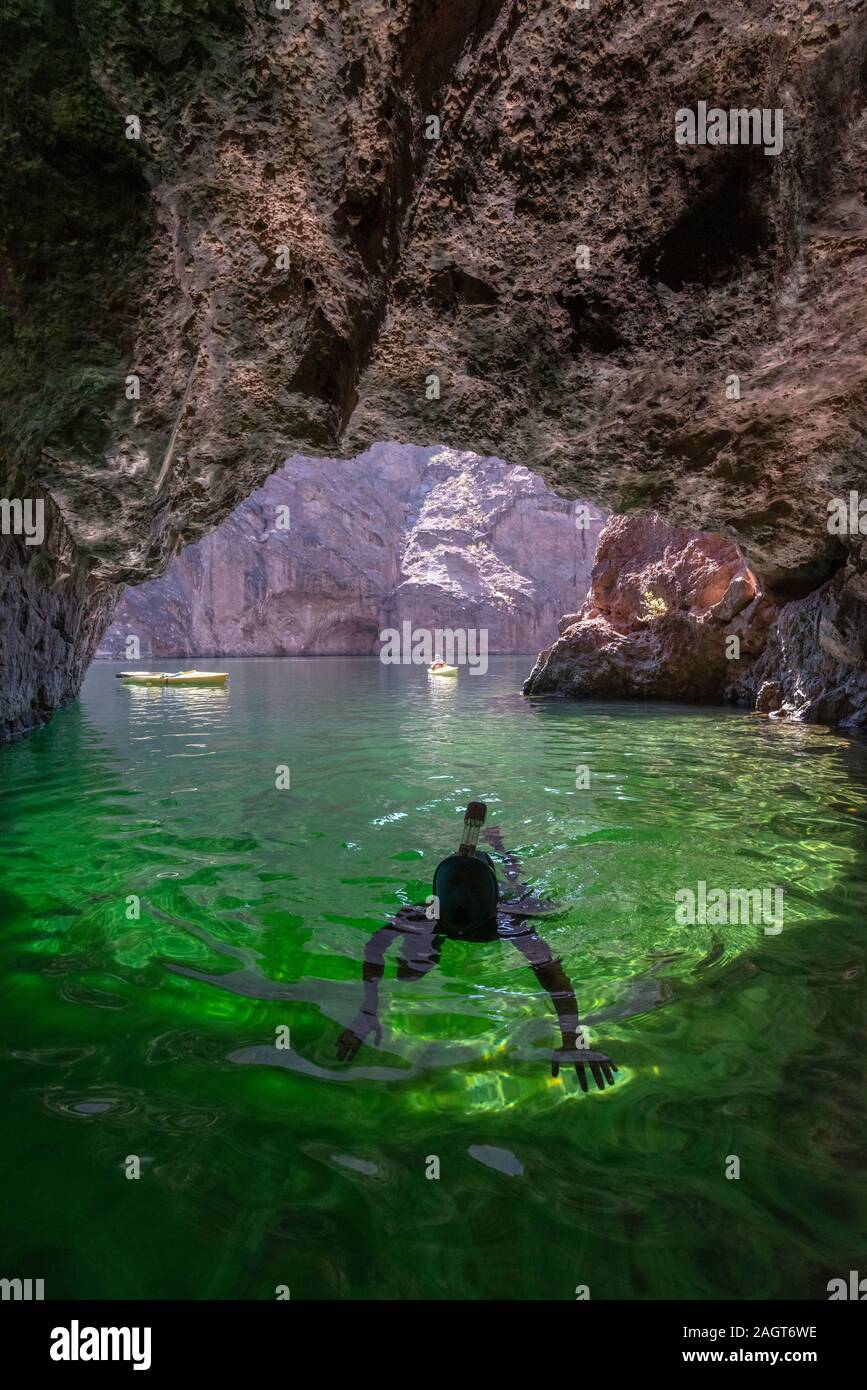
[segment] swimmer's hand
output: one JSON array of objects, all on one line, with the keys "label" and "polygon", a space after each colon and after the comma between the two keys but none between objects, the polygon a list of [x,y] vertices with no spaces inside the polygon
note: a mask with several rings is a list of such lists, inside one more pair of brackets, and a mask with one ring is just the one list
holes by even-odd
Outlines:
[{"label": "swimmer's hand", "polygon": [[337,1058],[342,1061],[352,1059],[370,1033],[374,1033],[374,1041],[376,1045],[380,1044],[382,1033],[379,1021],[375,1015],[361,1011],[352,1022],[340,1035],[335,1046]]},{"label": "swimmer's hand", "polygon": [[588,1092],[588,1086],[585,1068],[589,1070],[599,1090],[604,1090],[606,1085],[611,1086],[615,1084],[613,1074],[619,1070],[605,1053],[570,1047],[555,1049],[552,1055],[551,1072],[553,1077],[558,1077],[561,1062],[567,1065],[574,1064],[580,1085],[584,1092]]}]

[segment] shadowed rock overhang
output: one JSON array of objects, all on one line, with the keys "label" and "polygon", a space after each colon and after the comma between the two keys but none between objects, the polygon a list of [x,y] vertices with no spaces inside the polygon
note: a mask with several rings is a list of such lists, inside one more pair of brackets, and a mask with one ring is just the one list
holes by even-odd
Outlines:
[{"label": "shadowed rock overhang", "polygon": [[[77,556],[97,585],[139,581],[159,572],[173,552],[212,528],[290,454],[351,455],[378,439],[444,443],[528,465],[565,496],[587,498],[608,511],[655,510],[673,522],[735,538],[770,592],[801,597],[839,571],[861,539],[828,533],[828,501],[863,486],[867,398],[867,301],[856,291],[867,273],[867,10],[846,0],[808,9],[762,0],[708,10],[701,3],[601,0],[588,11],[530,0],[394,0],[388,4],[321,0],[279,11],[262,0],[208,0],[188,14],[161,0],[129,6],[47,3],[2,21],[3,128],[0,407],[2,495],[53,497]],[[674,113],[699,102],[783,110],[785,145],[775,158],[755,146],[678,146]],[[30,569],[33,555],[13,544],[9,564]],[[90,600],[76,580],[69,613]]]}]

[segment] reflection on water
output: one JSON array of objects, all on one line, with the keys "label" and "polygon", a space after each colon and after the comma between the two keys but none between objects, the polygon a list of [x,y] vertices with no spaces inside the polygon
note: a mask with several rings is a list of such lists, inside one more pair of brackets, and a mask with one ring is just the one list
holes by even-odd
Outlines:
[{"label": "reflection on water", "polygon": [[[397,668],[362,659],[231,661],[228,688],[124,687],[107,663],[91,670],[82,700],[42,733],[0,753],[7,848],[2,885],[6,1134],[15,1220],[9,1266],[44,1269],[50,1296],[271,1297],[276,1283],[290,1283],[294,1297],[564,1297],[589,1281],[593,1297],[823,1297],[826,1280],[851,1268],[864,1209],[862,1089],[865,745],[840,735],[715,709],[521,700],[525,660],[495,659],[487,676],[432,681],[423,668]],[[439,966],[415,982],[396,980],[390,959],[383,988],[383,1039],[346,1066],[335,1059],[335,1039],[360,1006],[360,965],[368,935],[401,904],[424,901],[436,861],[456,844],[464,806],[479,796],[536,888],[560,908],[543,930],[572,978],[591,1036],[622,1068],[614,1091],[583,1096],[573,1074],[551,1078],[552,1007],[513,946],[446,943]],[[776,937],[755,926],[678,925],[674,893],[698,885],[785,889],[785,930]],[[143,1180],[126,1184],[123,1160],[139,1154]],[[729,1154],[741,1156],[741,1180],[724,1177]],[[441,1178],[425,1179],[427,1155],[440,1156]],[[575,785],[578,767],[590,768],[589,787]],[[273,1046],[286,1024],[292,1047]]]},{"label": "reflection on water", "polygon": [[140,719],[149,713],[158,717],[175,719],[180,715],[193,719],[198,717],[205,718],[225,712],[230,700],[229,686],[194,687],[174,686],[138,686],[119,683],[131,702],[133,714]]}]

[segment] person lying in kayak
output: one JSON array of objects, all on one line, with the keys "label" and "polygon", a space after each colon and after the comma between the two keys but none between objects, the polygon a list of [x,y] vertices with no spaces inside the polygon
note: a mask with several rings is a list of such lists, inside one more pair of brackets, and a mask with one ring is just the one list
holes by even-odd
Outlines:
[{"label": "person lying in kayak", "polygon": [[533,927],[533,919],[550,911],[551,907],[533,896],[528,885],[521,882],[521,868],[515,856],[504,849],[498,828],[489,829],[483,836],[500,857],[503,871],[513,893],[505,902],[500,900],[496,870],[488,853],[475,851],[487,809],[483,802],[471,802],[467,809],[459,852],[444,859],[435,870],[431,907],[404,907],[372,935],[365,948],[363,970],[364,993],[361,1011],[336,1041],[338,1060],[350,1060],[370,1034],[380,1043],[379,984],[385,970],[385,953],[396,939],[402,940],[396,977],[403,980],[420,979],[439,962],[443,939],[480,942],[508,940],[518,949],[555,1006],[563,1045],[554,1051],[551,1064],[552,1075],[557,1076],[561,1064],[574,1065],[582,1090],[588,1091],[586,1068],[600,1090],[613,1085],[617,1068],[604,1053],[587,1050],[580,1030],[577,1004],[572,985],[561,964]]}]

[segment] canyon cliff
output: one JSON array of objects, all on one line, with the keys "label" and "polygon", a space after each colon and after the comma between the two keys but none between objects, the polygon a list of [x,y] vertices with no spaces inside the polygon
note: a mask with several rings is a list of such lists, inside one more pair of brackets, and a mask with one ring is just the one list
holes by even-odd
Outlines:
[{"label": "canyon cliff", "polygon": [[[7,97],[0,115],[0,497],[49,499],[55,540],[36,550],[6,536],[4,594],[14,611],[2,625],[3,736],[34,726],[74,693],[117,586],[158,576],[179,548],[203,537],[292,455],[351,456],[381,439],[443,444],[529,467],[565,498],[583,497],[610,512],[656,511],[669,522],[732,539],[776,601],[815,599],[818,621],[800,623],[768,679],[798,689],[803,667],[816,694],[845,687],[865,646],[859,536],[828,532],[828,502],[865,486],[867,299],[855,291],[867,273],[867,8],[862,0],[747,0],[708,7],[700,0],[599,0],[587,10],[515,0],[309,0],[278,11],[270,0],[145,0],[135,5],[49,0],[4,9],[0,22],[0,69]],[[676,110],[699,103],[781,111],[786,138],[777,157],[755,144],[681,146],[674,140]]]},{"label": "canyon cliff", "polygon": [[124,659],[129,636],[137,636],[142,657],[216,655],[378,653],[380,630],[408,621],[422,628],[485,628],[490,652],[531,652],[548,640],[564,607],[584,601],[602,517],[597,511],[556,497],[527,469],[453,450],[382,444],[352,461],[291,459],[233,512],[219,528],[175,558],[162,578],[127,589],[98,654]]}]

